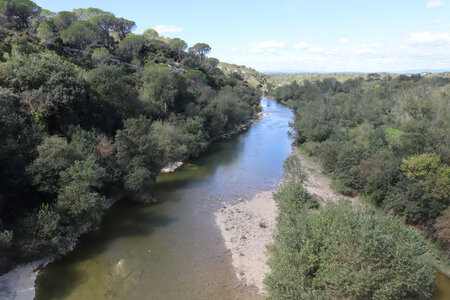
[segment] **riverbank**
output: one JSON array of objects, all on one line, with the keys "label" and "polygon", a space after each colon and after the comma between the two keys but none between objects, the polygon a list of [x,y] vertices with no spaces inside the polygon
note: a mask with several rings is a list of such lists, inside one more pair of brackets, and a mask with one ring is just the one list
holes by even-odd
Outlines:
[{"label": "riverbank", "polygon": [[[209,141],[208,142],[208,146],[212,144],[214,142],[218,140],[224,139],[228,139],[234,135],[244,131],[248,129],[264,115],[264,112],[260,112],[256,114],[256,116],[250,119],[245,123],[241,125],[240,125],[233,130]],[[179,168],[184,165],[184,161],[178,161],[176,162],[170,163],[170,164],[162,168],[160,172],[163,173],[173,173]]]},{"label": "riverbank", "polygon": [[278,209],[275,201],[273,198],[273,191],[266,191],[256,194],[252,199],[248,201],[241,199],[234,205],[224,205],[221,209],[216,212],[216,223],[220,230],[225,241],[226,248],[230,253],[232,257],[232,264],[239,279],[245,282],[248,286],[257,287],[261,294],[264,294],[263,280],[265,276],[270,270],[267,261],[268,255],[266,246],[273,242],[273,234],[277,224],[276,219],[278,215]]},{"label": "riverbank", "polygon": [[[265,275],[271,270],[267,264],[268,254],[266,247],[272,243],[277,224],[278,208],[276,202],[273,197],[273,191],[265,191],[256,195],[250,200],[239,199],[235,205],[225,205],[216,212],[216,223],[222,234],[227,249],[230,253],[232,257],[232,263],[237,277],[248,285],[257,287],[261,294],[265,294],[263,282]],[[351,197],[345,196],[336,192],[331,189],[331,180],[326,176],[320,172],[320,167],[309,159],[297,149],[293,148],[293,153],[300,159],[302,169],[306,175],[304,186],[310,194],[314,195],[319,198],[320,204],[323,205],[328,201],[337,201],[343,198],[350,200],[353,203],[359,203],[357,197]]]}]

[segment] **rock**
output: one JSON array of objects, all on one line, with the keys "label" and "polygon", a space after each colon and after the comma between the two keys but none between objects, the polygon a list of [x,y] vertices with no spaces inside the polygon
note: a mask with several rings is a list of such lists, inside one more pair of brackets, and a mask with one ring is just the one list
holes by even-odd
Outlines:
[{"label": "rock", "polygon": [[161,173],[172,173],[181,166],[183,165],[183,162],[179,161],[171,164],[161,169]]}]

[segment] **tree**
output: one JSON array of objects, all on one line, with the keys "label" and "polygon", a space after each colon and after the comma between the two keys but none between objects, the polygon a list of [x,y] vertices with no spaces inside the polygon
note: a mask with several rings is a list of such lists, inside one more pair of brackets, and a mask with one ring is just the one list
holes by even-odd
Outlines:
[{"label": "tree", "polygon": [[116,33],[119,40],[122,40],[133,31],[136,26],[134,21],[132,21],[122,18],[116,18],[114,22],[113,31]]},{"label": "tree", "polygon": [[32,177],[33,184],[41,191],[52,194],[56,194],[60,188],[60,173],[70,167],[75,160],[79,157],[75,151],[70,147],[65,138],[56,136],[52,136],[45,139],[37,149],[38,153],[38,156],[28,168],[28,172]]},{"label": "tree", "polygon": [[51,19],[51,20],[55,26],[57,31],[61,31],[65,30],[71,26],[71,25],[77,21],[77,18],[75,14],[71,12],[67,11],[62,11],[52,18]]},{"label": "tree", "polygon": [[12,61],[10,70],[14,78],[10,84],[17,91],[23,92],[21,101],[24,109],[31,117],[37,121],[44,121],[48,125],[50,130],[60,130],[69,125],[75,123],[80,122],[86,113],[87,103],[88,102],[87,95],[88,87],[86,82],[77,72],[74,66],[64,61],[55,54],[33,54],[26,57]]},{"label": "tree", "polygon": [[188,153],[187,144],[191,137],[184,133],[178,128],[168,122],[156,121],[151,126],[152,131],[156,133],[155,136],[158,148],[162,150],[164,154],[164,164],[168,164],[182,160],[186,158]]},{"label": "tree", "polygon": [[184,41],[178,38],[177,38],[170,40],[169,44],[171,49],[176,52],[178,56],[178,60],[181,61],[183,57],[183,54],[187,47],[187,43]]},{"label": "tree", "polygon": [[88,45],[94,42],[97,38],[97,34],[94,27],[92,26],[93,24],[86,21],[78,21],[74,23],[69,27],[65,30],[61,32],[61,37],[64,43],[65,44],[72,45],[78,49],[82,50]]},{"label": "tree", "polygon": [[40,40],[42,45],[47,48],[48,46],[52,45],[56,37],[52,29],[48,24],[45,23],[40,25],[39,26],[37,30],[37,35]]},{"label": "tree", "polygon": [[115,19],[114,15],[106,14],[102,14],[100,15],[95,15],[89,18],[89,21],[97,25],[100,29],[100,36],[103,41],[104,44],[108,49],[111,45],[111,41],[110,32],[114,29]]},{"label": "tree", "polygon": [[197,55],[202,56],[206,55],[211,51],[211,47],[208,44],[204,43],[196,43],[195,45],[189,48],[189,52],[193,53]]},{"label": "tree", "polygon": [[219,93],[205,109],[202,113],[207,124],[204,128],[208,128],[210,136],[219,136],[225,132],[233,129],[247,120],[251,110],[250,106],[242,101],[229,87],[220,91]]},{"label": "tree", "polygon": [[60,216],[53,207],[46,203],[42,203],[39,208],[22,221],[20,225],[20,236],[18,241],[19,255],[24,258],[29,259],[51,255],[54,255],[66,251],[69,244],[74,241],[74,236],[68,232],[64,232],[64,230],[60,225]]},{"label": "tree", "polygon": [[98,66],[107,64],[110,62],[111,56],[108,50],[108,49],[101,47],[102,48],[98,48],[94,49],[93,53],[91,57],[94,63]]},{"label": "tree", "polygon": [[33,1],[27,0],[0,0],[0,13],[4,15],[8,18],[10,22],[15,23],[20,27],[18,28],[24,28],[28,27],[29,21],[31,17],[38,13],[40,7],[36,5]]},{"label": "tree", "polygon": [[100,220],[105,200],[101,195],[93,189],[99,189],[103,186],[106,176],[106,171],[98,164],[92,155],[85,160],[77,161],[69,168],[61,172],[60,178],[62,189],[58,196],[57,203],[58,210],[69,218],[69,222],[77,224],[79,227],[89,223],[97,224]]},{"label": "tree", "polygon": [[129,76],[122,67],[114,66],[101,66],[94,69],[88,73],[86,79],[90,86],[91,95],[97,100],[106,111],[110,111],[111,115],[118,114],[116,122],[121,122],[122,119],[132,115],[137,110],[138,106],[137,92],[135,88],[135,82],[133,77]]},{"label": "tree", "polygon": [[143,47],[145,42],[143,37],[139,35],[129,35],[120,41],[118,47],[119,47],[119,51],[123,57],[129,60],[134,59],[132,58],[138,57],[137,56]]},{"label": "tree", "polygon": [[73,9],[73,13],[76,15],[78,20],[87,20],[97,15],[107,15],[114,16],[112,13],[104,11],[98,8],[93,8],[92,7],[85,9],[83,8]]},{"label": "tree", "polygon": [[141,99],[148,108],[151,113],[160,116],[167,116],[167,113],[174,103],[177,92],[177,88],[174,75],[172,70],[168,68],[158,66],[154,64],[149,64],[145,66],[143,73],[143,86],[140,95]]},{"label": "tree", "polygon": [[205,55],[206,55],[211,51],[211,47],[208,44],[204,43],[196,43],[196,44],[189,48],[188,50],[191,54],[192,53],[197,56],[199,60],[201,65],[203,64]]},{"label": "tree", "polygon": [[152,121],[142,116],[138,118],[128,119],[124,121],[124,128],[116,132],[115,141],[115,146],[117,150],[117,157],[120,165],[124,171],[125,175],[124,181],[126,190],[136,199],[143,202],[152,202],[152,197],[150,191],[155,182],[156,178],[164,164],[164,155],[163,150],[159,148],[155,135],[158,135],[152,129]]},{"label": "tree", "polygon": [[35,28],[42,24],[48,23],[50,18],[56,16],[56,13],[49,10],[43,9],[39,9],[30,20],[31,27]]},{"label": "tree", "polygon": [[150,40],[159,39],[159,35],[157,31],[154,29],[150,29],[152,28],[145,30],[142,35],[142,36],[148,40]]}]

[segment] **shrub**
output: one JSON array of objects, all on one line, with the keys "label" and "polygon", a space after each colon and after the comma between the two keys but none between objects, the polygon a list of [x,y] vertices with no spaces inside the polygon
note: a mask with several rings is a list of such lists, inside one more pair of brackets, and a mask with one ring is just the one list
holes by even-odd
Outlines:
[{"label": "shrub", "polygon": [[432,292],[434,279],[431,269],[419,260],[419,256],[425,252],[425,243],[419,234],[390,217],[374,215],[374,212],[352,207],[349,202],[340,202],[336,204],[329,204],[318,211],[302,210],[281,215],[274,245],[271,249],[272,256],[269,262],[272,270],[265,280],[270,299],[429,299]]}]

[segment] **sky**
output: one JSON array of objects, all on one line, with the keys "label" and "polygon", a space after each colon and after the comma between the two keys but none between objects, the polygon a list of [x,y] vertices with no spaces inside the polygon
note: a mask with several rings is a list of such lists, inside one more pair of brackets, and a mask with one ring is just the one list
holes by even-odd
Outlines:
[{"label": "sky", "polygon": [[122,17],[135,21],[137,26],[134,33],[139,34],[148,28],[156,28],[161,35],[180,38],[186,41],[190,46],[198,42],[204,42],[210,45],[212,49],[210,55],[226,62],[249,66],[259,71],[345,72],[390,72],[425,69],[450,69],[450,0],[349,0],[345,1],[333,0],[225,0],[220,1],[190,0],[186,1],[176,0],[144,1],[88,0],[37,0],[37,5],[55,12],[77,8],[97,7],[113,13],[118,17]]}]

